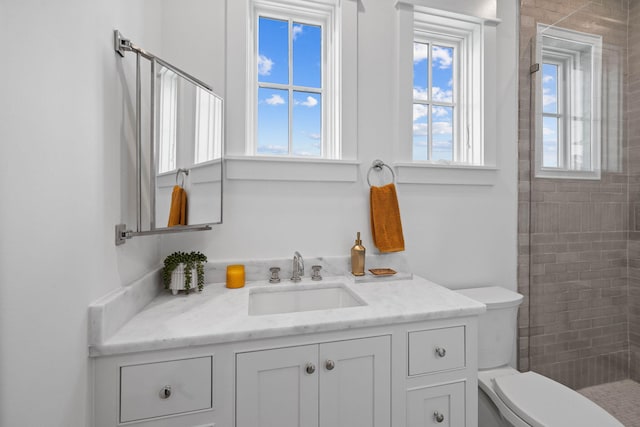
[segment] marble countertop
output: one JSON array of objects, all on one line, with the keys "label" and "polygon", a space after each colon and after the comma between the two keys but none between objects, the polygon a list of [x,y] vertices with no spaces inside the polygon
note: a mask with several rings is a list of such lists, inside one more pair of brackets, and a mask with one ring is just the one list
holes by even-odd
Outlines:
[{"label": "marble countertop", "polygon": [[292,282],[284,281],[280,284],[270,284],[265,280],[250,282],[242,289],[228,289],[221,283],[207,285],[202,292],[174,295],[161,293],[113,334],[104,340],[91,342],[89,353],[92,357],[213,344],[246,340],[332,331],[389,324],[476,315],[485,311],[484,305],[455,292],[417,276],[404,280],[375,281],[358,283],[345,276],[324,277],[323,282],[314,282],[307,278],[296,286],[304,287],[325,286],[331,283],[342,283],[363,300],[367,304],[362,306],[301,312],[263,315],[248,315],[249,290],[259,287],[275,288],[279,286],[289,286]]}]

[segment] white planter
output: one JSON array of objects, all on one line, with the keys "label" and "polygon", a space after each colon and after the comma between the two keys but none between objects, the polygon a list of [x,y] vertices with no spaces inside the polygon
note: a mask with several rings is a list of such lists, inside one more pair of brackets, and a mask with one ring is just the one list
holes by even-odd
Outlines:
[{"label": "white planter", "polygon": [[[173,295],[175,295],[181,290],[185,290],[185,265],[181,262],[173,271],[171,277],[170,289],[171,289]],[[197,291],[197,269],[193,268],[191,274],[190,291]]]}]

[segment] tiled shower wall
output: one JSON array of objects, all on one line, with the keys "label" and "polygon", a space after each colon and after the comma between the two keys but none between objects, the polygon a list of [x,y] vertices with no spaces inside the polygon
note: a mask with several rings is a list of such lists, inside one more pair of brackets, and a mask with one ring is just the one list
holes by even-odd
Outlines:
[{"label": "tiled shower wall", "polygon": [[640,381],[640,0],[631,0],[630,3],[629,18],[628,85],[628,97],[627,101],[628,115],[627,133],[629,144],[629,192],[630,214],[629,251],[629,329],[631,358],[630,375],[633,380]]},{"label": "tiled shower wall", "polygon": [[[533,370],[574,388],[627,378],[629,373],[627,246],[629,225],[629,184],[624,127],[624,97],[629,0],[522,0],[520,36],[519,197],[519,290],[526,296],[519,317],[519,369]],[[603,36],[603,74],[607,76],[603,84],[606,101],[603,110],[603,171],[601,180],[538,179],[532,177],[531,164],[535,150],[530,139],[530,89],[531,41],[535,36],[538,22]],[[638,250],[638,281],[640,285],[640,240]]]}]

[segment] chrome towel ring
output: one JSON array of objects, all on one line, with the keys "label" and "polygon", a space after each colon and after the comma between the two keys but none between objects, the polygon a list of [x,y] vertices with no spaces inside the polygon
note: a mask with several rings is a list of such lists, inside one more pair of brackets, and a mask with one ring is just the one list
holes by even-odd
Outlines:
[{"label": "chrome towel ring", "polygon": [[367,174],[367,180],[368,184],[370,187],[372,186],[370,180],[370,175],[373,170],[376,170],[377,172],[382,171],[383,167],[386,167],[390,172],[392,176],[392,183],[395,183],[395,174],[392,168],[381,160],[377,159],[372,164]]},{"label": "chrome towel ring", "polygon": [[189,169],[178,168],[180,169],[177,169],[175,180],[177,186],[178,184],[178,179],[181,175],[182,179],[182,180],[180,184],[179,183],[180,187],[184,187],[185,175],[188,176],[189,174]]}]

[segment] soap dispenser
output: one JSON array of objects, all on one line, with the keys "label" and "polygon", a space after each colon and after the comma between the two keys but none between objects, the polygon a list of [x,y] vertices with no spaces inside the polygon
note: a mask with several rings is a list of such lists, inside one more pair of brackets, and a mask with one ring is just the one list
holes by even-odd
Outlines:
[{"label": "soap dispenser", "polygon": [[357,239],[355,240],[355,244],[351,249],[351,263],[352,271],[351,271],[354,276],[362,276],[366,273],[364,271],[365,265],[365,252],[366,250],[364,246],[362,246],[362,242],[360,238],[360,232],[357,232]]}]

